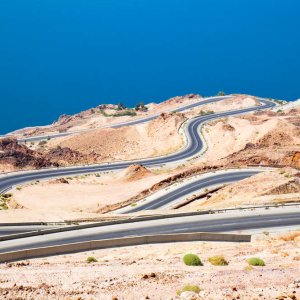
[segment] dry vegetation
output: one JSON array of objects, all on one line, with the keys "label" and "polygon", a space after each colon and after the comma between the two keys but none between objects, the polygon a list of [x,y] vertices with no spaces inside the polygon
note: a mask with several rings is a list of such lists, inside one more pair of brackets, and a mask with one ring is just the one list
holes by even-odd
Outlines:
[{"label": "dry vegetation", "polygon": [[[299,232],[292,232],[285,235],[273,236],[259,235],[253,243],[218,243],[200,242],[138,246],[104,250],[30,260],[0,265],[0,294],[3,299],[87,299],[120,300],[151,299],[180,299],[176,294],[181,294],[181,299],[187,299],[187,294],[183,290],[193,290],[198,293],[193,295],[194,299],[210,300],[221,299],[241,299],[245,300],[262,299],[300,299],[300,284],[299,280],[300,272]],[[195,253],[200,257],[203,265],[193,266],[186,266],[182,260],[186,253]],[[225,259],[228,265],[213,265],[208,261],[215,256],[219,257],[226,253]],[[258,258],[264,261],[265,266],[249,266],[247,261],[251,258]]]}]

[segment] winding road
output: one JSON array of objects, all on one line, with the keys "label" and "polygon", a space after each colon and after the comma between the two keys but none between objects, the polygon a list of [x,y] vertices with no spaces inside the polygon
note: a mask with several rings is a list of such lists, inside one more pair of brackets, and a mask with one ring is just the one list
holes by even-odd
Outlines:
[{"label": "winding road", "polygon": [[[165,112],[181,112],[200,106],[214,102],[216,102],[224,100],[229,98],[233,96],[229,95],[228,95],[226,96],[214,97],[210,97],[205,99],[201,98],[201,100],[195,103],[189,104],[175,109],[171,109]],[[27,137],[22,139],[18,139],[19,142],[27,142],[45,140],[43,139],[62,137],[71,135],[95,130],[94,128],[92,129],[86,129],[75,131],[66,131],[68,132],[57,133],[46,135]],[[111,125],[100,127],[97,128],[119,128],[125,126],[129,126],[138,124],[148,122],[157,118],[160,114],[161,113],[157,113],[147,117],[141,118],[136,119],[132,121],[128,121]],[[8,134],[9,135],[0,136],[1,137],[6,137],[13,136]]]},{"label": "winding road", "polygon": [[[110,225],[66,231],[4,241],[0,242],[0,253],[43,247],[88,241],[136,236],[175,233],[216,232],[228,232],[261,228],[269,228],[300,225],[300,212],[288,211],[277,209],[276,212],[240,212],[212,215],[204,215],[177,217],[168,217],[163,219],[134,222],[124,224]],[[253,111],[272,108],[276,105],[267,99],[259,99],[261,106],[257,106],[196,117],[188,121],[184,129],[187,144],[179,151],[167,156],[131,161],[116,162],[90,166],[81,166],[24,172],[17,172],[0,176],[0,194],[15,186],[29,181],[49,178],[53,177],[122,169],[134,163],[139,163],[149,167],[186,160],[202,153],[205,147],[205,143],[200,133],[200,129],[203,124],[212,120],[229,116],[248,113]],[[214,184],[221,184],[243,179],[255,174],[260,171],[234,171],[221,174],[213,174],[209,178],[201,179],[188,185],[181,187],[170,193],[153,201],[142,204],[132,208],[130,212],[141,210],[154,209],[165,205],[187,194]],[[208,103],[225,99],[225,97],[216,97],[190,106],[190,108]],[[151,120],[156,117],[152,116],[147,119],[132,121],[131,125]]]},{"label": "winding road", "polygon": [[[23,184],[29,181],[44,179],[60,176],[66,176],[97,172],[123,169],[134,163],[140,163],[147,167],[152,167],[160,165],[182,161],[193,157],[193,156],[201,154],[204,148],[204,143],[201,135],[199,135],[199,130],[202,125],[212,120],[228,116],[236,115],[274,107],[275,105],[271,100],[259,99],[262,105],[230,111],[201,116],[200,116],[190,120],[185,127],[185,135],[187,139],[187,143],[185,147],[179,151],[170,155],[159,157],[146,159],[108,163],[97,165],[93,165],[63,168],[36,170],[38,171],[19,172],[3,175],[0,179],[0,194],[6,192],[14,186]],[[219,97],[199,102],[201,105],[227,99],[224,97]],[[139,122],[145,122],[143,120]]]}]

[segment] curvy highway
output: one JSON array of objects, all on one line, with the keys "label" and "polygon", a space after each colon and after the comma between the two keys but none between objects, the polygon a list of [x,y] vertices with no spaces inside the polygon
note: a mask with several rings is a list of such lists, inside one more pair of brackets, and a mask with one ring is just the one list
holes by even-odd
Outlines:
[{"label": "curvy highway", "polygon": [[[261,105],[247,108],[201,116],[195,118],[189,121],[185,129],[185,133],[187,140],[187,144],[184,148],[177,152],[167,156],[146,159],[108,163],[97,165],[83,166],[52,169],[46,169],[35,171],[11,173],[0,177],[0,193],[3,193],[14,186],[22,184],[29,181],[44,179],[59,176],[63,176],[105,171],[123,169],[134,163],[140,163],[147,167],[151,167],[164,164],[185,160],[201,153],[203,149],[204,145],[201,135],[199,135],[199,128],[204,124],[212,120],[228,116],[236,115],[274,107],[274,103],[265,99],[260,99]],[[202,101],[201,104],[214,102],[226,99],[225,97],[219,97]]]}]

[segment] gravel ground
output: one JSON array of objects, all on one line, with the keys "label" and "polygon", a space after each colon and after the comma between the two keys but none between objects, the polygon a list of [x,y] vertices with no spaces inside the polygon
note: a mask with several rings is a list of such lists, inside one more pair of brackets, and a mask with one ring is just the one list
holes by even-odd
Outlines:
[{"label": "gravel ground", "polygon": [[[110,249],[22,261],[0,265],[0,299],[111,299],[180,299],[175,293],[187,284],[194,284],[201,288],[199,295],[191,297],[181,297],[181,299],[300,299],[300,231],[294,234],[285,235],[283,239],[278,237],[271,237],[266,234],[258,236],[254,242],[241,244],[235,243],[197,242],[126,247],[117,249]],[[203,262],[203,266],[187,266],[181,261],[185,253],[197,253]],[[214,255],[223,255],[230,264],[227,266],[213,266],[208,262],[208,258]],[[267,264],[263,267],[249,267],[245,259],[256,256],[262,258]],[[87,263],[86,259],[90,256],[96,257],[97,262]]]}]

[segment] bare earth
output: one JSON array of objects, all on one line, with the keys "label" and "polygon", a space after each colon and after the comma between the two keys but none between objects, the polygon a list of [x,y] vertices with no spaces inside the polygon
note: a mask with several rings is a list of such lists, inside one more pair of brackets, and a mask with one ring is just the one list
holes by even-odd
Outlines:
[{"label": "bare earth", "polygon": [[[131,169],[126,170],[116,173],[103,174],[103,173],[71,177],[67,177],[64,181],[58,180],[54,180],[37,183],[33,183],[23,187],[21,190],[14,190],[14,198],[17,203],[25,208],[42,211],[55,211],[74,212],[95,213],[104,206],[113,204],[120,201],[124,201],[145,189],[150,187],[155,183],[169,176],[165,174],[153,174],[150,172],[146,174],[139,172],[127,172]],[[24,214],[28,211],[25,209]]]},{"label": "bare earth", "polygon": [[[119,299],[129,300],[144,299],[179,299],[175,292],[181,289],[187,284],[198,285],[201,289],[200,294],[192,299],[300,299],[300,255],[299,251],[300,241],[300,231],[293,234],[286,234],[281,238],[262,235],[257,241],[250,243],[223,243],[201,242],[151,245],[119,248],[37,259],[0,265],[0,299],[99,299],[104,300]],[[198,254],[204,265],[196,267],[183,265],[182,258],[187,253],[193,253]],[[208,258],[215,255],[224,255],[229,264],[228,266],[213,266],[208,262]],[[259,257],[265,261],[266,267],[249,267],[245,259],[250,257]],[[87,263],[86,259],[90,256],[94,257],[99,261],[95,263]],[[189,299],[184,296],[180,299]]]},{"label": "bare earth", "polygon": [[[299,121],[300,123],[299,113],[292,112],[284,114],[277,114],[259,113],[252,115],[239,116],[226,118],[212,122],[205,126],[203,132],[208,145],[208,149],[201,161],[212,163],[223,158],[224,161],[235,160],[241,150],[240,156],[245,155],[245,159],[250,155],[254,156],[254,152],[262,157],[266,148],[272,149],[274,151],[267,151],[270,160],[275,160],[280,158],[292,151],[299,151],[300,147]],[[250,154],[251,144],[256,147]],[[262,158],[262,163],[265,161]]]}]

